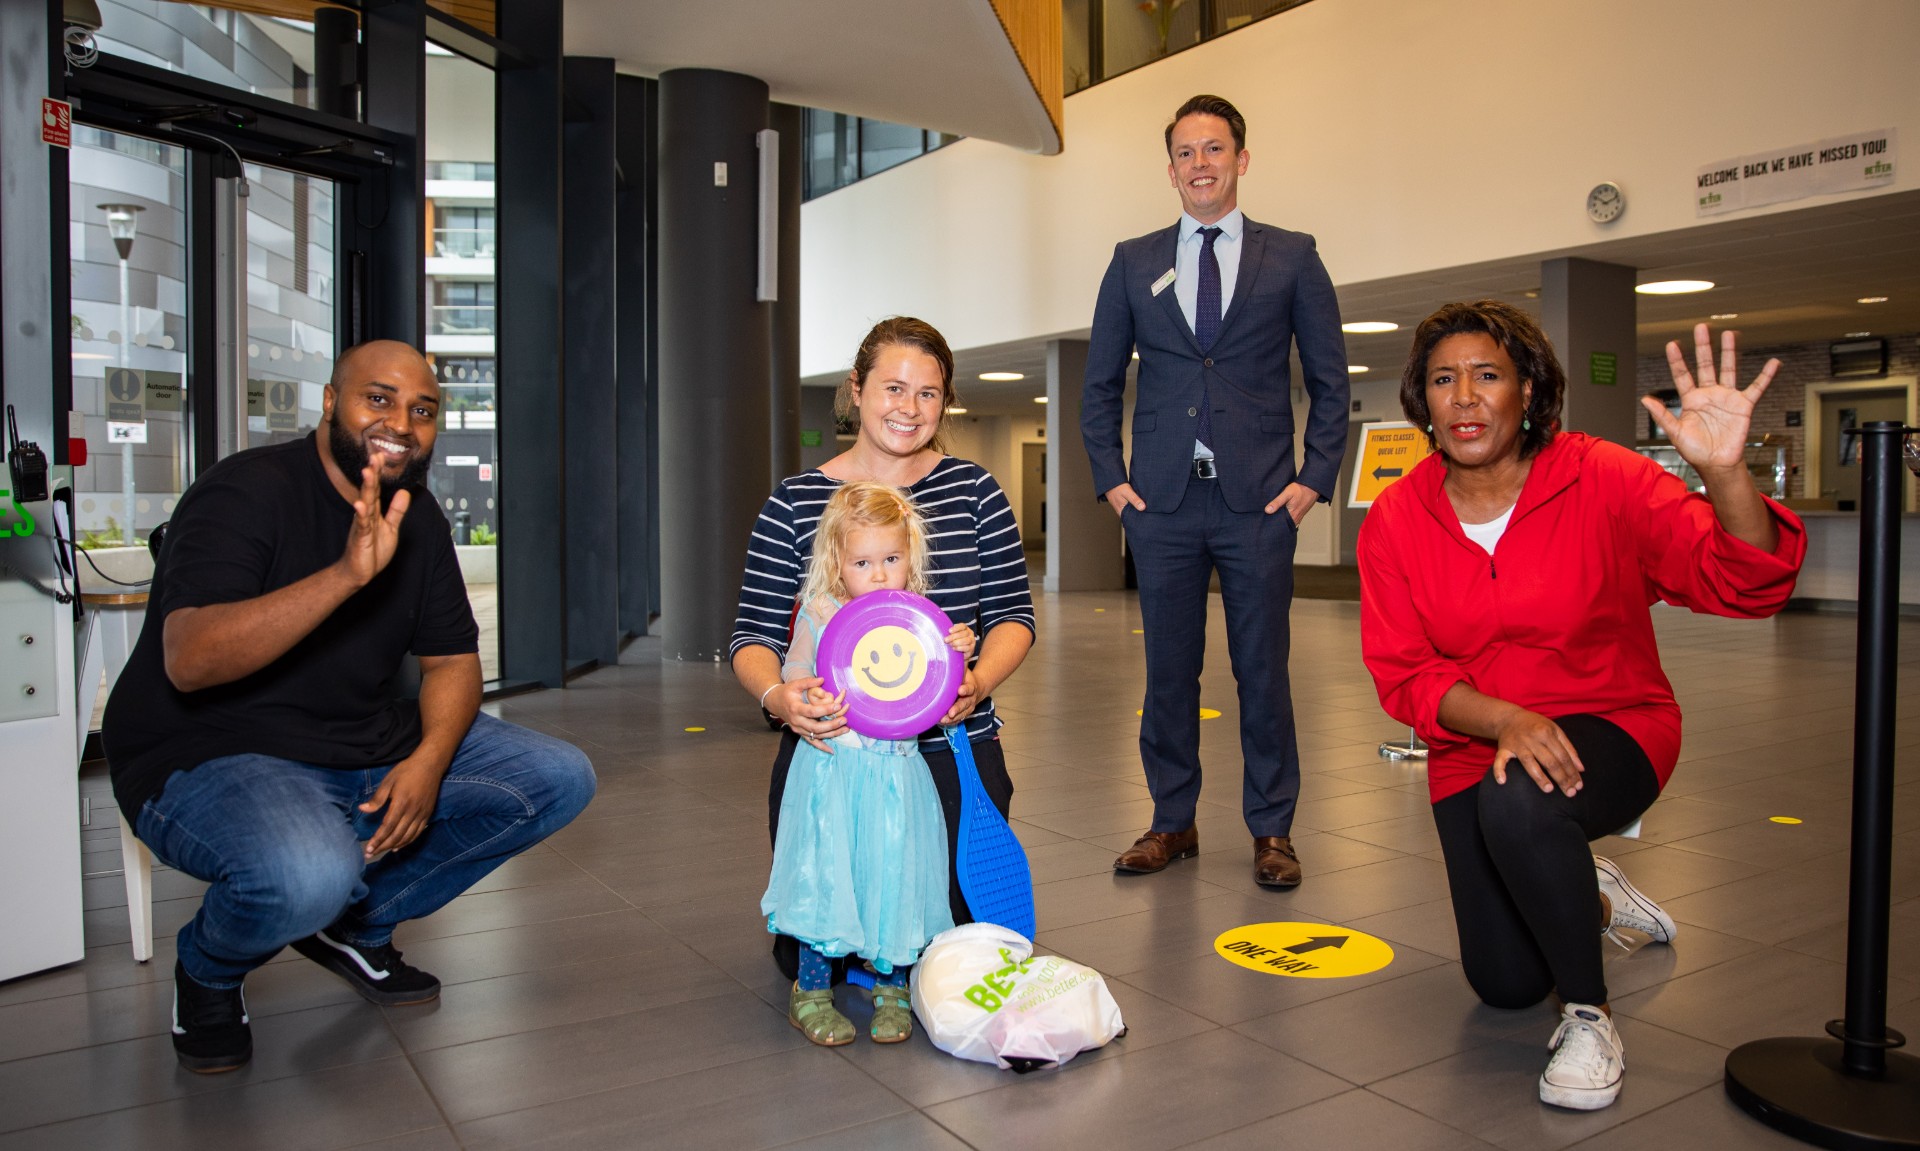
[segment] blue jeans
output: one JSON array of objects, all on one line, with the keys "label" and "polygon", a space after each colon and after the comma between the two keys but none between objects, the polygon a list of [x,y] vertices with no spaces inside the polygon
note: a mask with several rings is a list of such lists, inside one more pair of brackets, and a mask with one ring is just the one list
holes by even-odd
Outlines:
[{"label": "blue jeans", "polygon": [[480,713],[460,745],[441,785],[437,805],[425,830],[408,846],[366,864],[362,848],[386,814],[359,812],[391,767],[340,770],[257,754],[220,757],[174,775],[139,814],[135,833],[166,864],[211,884],[199,912],[177,934],[179,959],[189,976],[206,987],[231,988],[289,943],[331,926],[346,941],[369,948],[387,943],[398,923],[427,915],[443,906],[502,863],[568,823],[585,808],[595,792],[595,775],[584,752],[558,740]]}]

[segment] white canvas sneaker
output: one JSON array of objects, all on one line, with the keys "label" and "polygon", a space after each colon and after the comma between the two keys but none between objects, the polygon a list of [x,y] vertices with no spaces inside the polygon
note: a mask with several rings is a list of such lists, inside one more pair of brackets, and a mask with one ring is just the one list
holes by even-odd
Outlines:
[{"label": "white canvas sneaker", "polygon": [[1611,1018],[1597,1007],[1572,1003],[1564,1005],[1562,1019],[1549,1044],[1553,1054],[1538,1083],[1541,1102],[1573,1110],[1592,1111],[1612,1105],[1620,1091],[1624,1073],[1624,1052]]},{"label": "white canvas sneaker", "polygon": [[1631,885],[1620,868],[1609,859],[1594,856],[1599,891],[1607,898],[1612,910],[1611,922],[1606,930],[1610,936],[1617,928],[1629,928],[1647,935],[1655,942],[1671,943],[1677,934],[1677,927],[1673,919],[1656,904]]}]

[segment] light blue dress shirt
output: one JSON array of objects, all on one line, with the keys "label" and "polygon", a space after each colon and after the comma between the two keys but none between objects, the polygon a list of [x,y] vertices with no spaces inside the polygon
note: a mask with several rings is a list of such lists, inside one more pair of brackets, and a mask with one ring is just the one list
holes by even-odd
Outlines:
[{"label": "light blue dress shirt", "polygon": [[[1203,225],[1189,214],[1183,212],[1179,224],[1179,242],[1176,249],[1175,284],[1176,300],[1190,328],[1198,330],[1195,322],[1200,258],[1205,241],[1198,231]],[[1236,208],[1213,224],[1222,230],[1214,242],[1214,252],[1219,265],[1221,282],[1221,313],[1223,319],[1232,302],[1240,263],[1241,240],[1244,234],[1244,214]],[[1196,440],[1195,459],[1213,458],[1211,450]]]}]

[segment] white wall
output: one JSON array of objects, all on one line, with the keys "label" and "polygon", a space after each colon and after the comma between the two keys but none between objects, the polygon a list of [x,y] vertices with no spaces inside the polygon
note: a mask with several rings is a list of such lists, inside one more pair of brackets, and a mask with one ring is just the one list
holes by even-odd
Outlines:
[{"label": "white wall", "polygon": [[495,157],[494,71],[461,57],[429,55],[426,61],[426,153],[428,159],[470,162],[492,162]]},{"label": "white wall", "polygon": [[[969,139],[808,203],[803,209],[802,374],[835,371],[874,320],[901,311],[933,321],[958,349],[1085,330],[1114,241],[1172,223],[1179,205],[1166,180],[1161,131],[1172,110],[1191,93],[1213,90],[1233,100],[1247,116],[1252,162],[1240,203],[1252,217],[1315,234],[1336,283],[1355,283],[1693,226],[1694,170],[1714,160],[1852,131],[1892,126],[1920,147],[1920,86],[1912,83],[1911,53],[1920,40],[1920,4],[1907,0],[1613,0],[1599,5],[1513,0],[1327,0],[1277,16],[1067,98],[1064,155],[1045,159]],[[1627,214],[1604,230],[1583,215],[1585,191],[1602,179],[1621,183],[1631,200]],[[1818,198],[1731,214],[1730,223],[1820,203]]]}]

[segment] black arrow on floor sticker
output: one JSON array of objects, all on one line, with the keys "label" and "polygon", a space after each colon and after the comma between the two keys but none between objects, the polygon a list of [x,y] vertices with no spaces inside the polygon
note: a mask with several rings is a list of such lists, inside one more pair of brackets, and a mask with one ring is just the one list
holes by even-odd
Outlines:
[{"label": "black arrow on floor sticker", "polygon": [[1376,467],[1372,475],[1376,481],[1390,477],[1400,477],[1403,473],[1403,469],[1395,468]]},{"label": "black arrow on floor sticker", "polygon": [[1313,937],[1299,945],[1289,947],[1284,950],[1292,954],[1300,954],[1324,948],[1341,948],[1351,936],[1323,936]]}]

